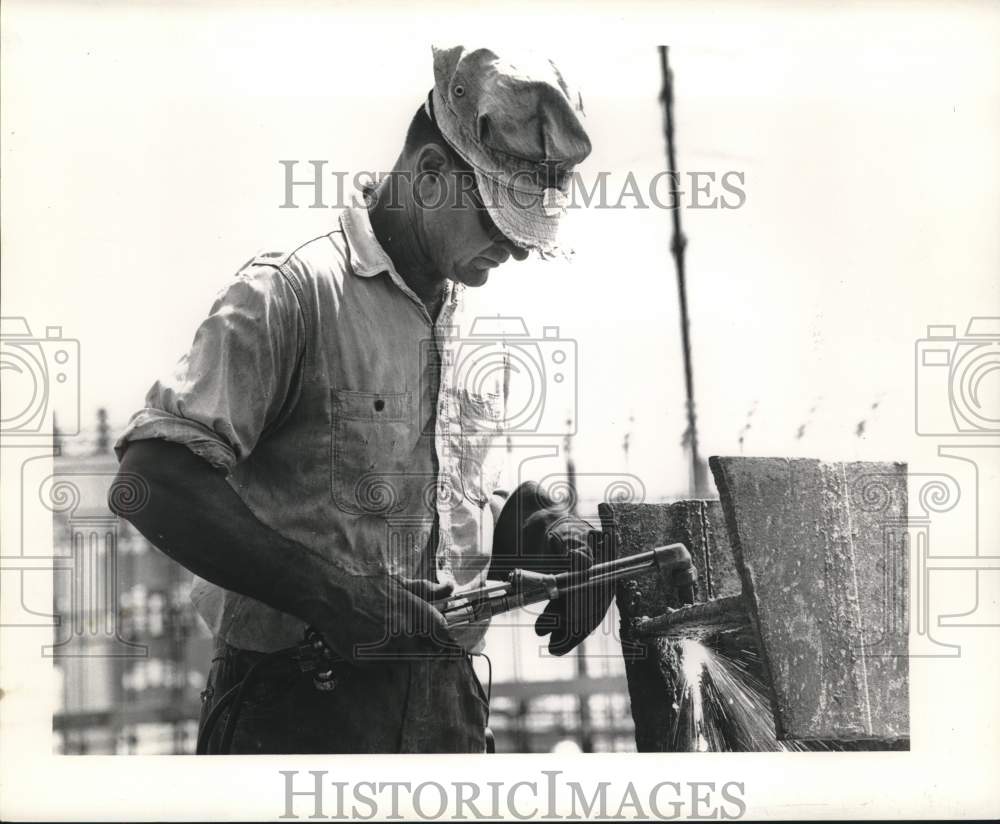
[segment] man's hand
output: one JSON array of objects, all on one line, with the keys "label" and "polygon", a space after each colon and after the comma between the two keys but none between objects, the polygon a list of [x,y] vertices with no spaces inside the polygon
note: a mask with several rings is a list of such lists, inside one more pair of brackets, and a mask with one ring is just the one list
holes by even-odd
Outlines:
[{"label": "man's hand", "polygon": [[196,574],[228,590],[238,592],[298,618],[319,631],[338,655],[359,664],[376,663],[401,656],[446,655],[455,649],[442,615],[426,601],[446,594],[447,589],[427,581],[406,581],[388,576],[385,571],[363,576],[321,553],[286,538],[258,520],[221,474],[182,445],[147,439],[130,445],[119,468],[123,477],[142,483],[148,494],[144,507],[116,512],[127,519],[159,549]]},{"label": "man's hand", "polygon": [[449,597],[454,589],[454,584],[434,582],[424,579],[416,579],[399,577],[397,582],[409,592],[424,601],[432,603]]},{"label": "man's hand", "polygon": [[[602,563],[612,559],[612,546],[607,537],[564,507],[560,507],[532,481],[519,486],[506,502],[497,521],[494,538],[494,552],[490,578],[504,578],[511,570],[519,567],[543,573],[556,574],[561,572],[585,570],[595,563]],[[536,632],[541,636],[550,635],[549,650],[553,655],[563,655],[576,647],[601,623],[613,599],[613,584],[602,584],[565,595],[549,603],[535,622]]]},{"label": "man's hand", "polygon": [[375,664],[391,660],[446,656],[461,653],[450,634],[443,616],[430,602],[448,596],[453,586],[424,580],[404,578],[380,572],[372,575],[338,575],[337,595],[330,599],[331,617],[317,626],[333,650],[357,665]]}]

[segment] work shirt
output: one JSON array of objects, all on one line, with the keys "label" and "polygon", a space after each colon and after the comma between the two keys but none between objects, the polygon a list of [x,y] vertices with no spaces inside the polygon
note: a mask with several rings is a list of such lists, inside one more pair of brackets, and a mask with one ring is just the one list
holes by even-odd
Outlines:
[{"label": "work shirt", "polygon": [[[436,320],[405,282],[375,237],[365,208],[345,210],[336,229],[289,252],[264,253],[251,259],[218,297],[174,373],[155,383],[115,447],[120,457],[129,442],[154,438],[180,443],[226,474],[229,484],[263,523],[290,539],[335,559],[339,566],[359,575],[390,573],[453,582],[458,588],[476,585],[484,579],[491,555],[493,520],[488,500],[499,481],[507,363],[502,348],[465,347],[460,333],[462,286],[448,282],[444,303]],[[201,583],[195,589],[199,603],[220,605],[221,610],[202,609],[217,635],[236,648],[265,652],[295,645],[303,638],[303,622],[250,598]],[[470,651],[480,645],[487,626],[480,625],[455,638]],[[494,369],[469,367],[471,357],[493,361]]]}]

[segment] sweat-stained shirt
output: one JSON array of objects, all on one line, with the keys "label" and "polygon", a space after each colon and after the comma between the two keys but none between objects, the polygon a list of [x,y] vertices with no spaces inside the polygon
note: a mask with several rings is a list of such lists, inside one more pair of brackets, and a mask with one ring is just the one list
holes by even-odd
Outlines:
[{"label": "sweat-stained shirt", "polygon": [[[365,208],[351,208],[341,215],[339,228],[290,252],[261,254],[249,261],[218,297],[172,376],[156,381],[114,448],[120,457],[130,442],[153,438],[180,443],[226,474],[229,483],[260,521],[290,539],[336,559],[342,567],[362,575],[387,572],[454,582],[457,589],[476,585],[484,579],[491,555],[493,520],[488,500],[499,480],[502,458],[497,454],[504,418],[506,355],[497,348],[466,347],[458,333],[462,286],[449,282],[444,303],[436,321],[404,281],[375,237]],[[215,634],[234,647],[265,652],[296,645],[303,637],[304,622],[248,597],[198,581],[193,597]],[[472,652],[480,645],[487,626],[479,624],[455,639]],[[469,357],[487,358],[503,368],[470,368]]]}]

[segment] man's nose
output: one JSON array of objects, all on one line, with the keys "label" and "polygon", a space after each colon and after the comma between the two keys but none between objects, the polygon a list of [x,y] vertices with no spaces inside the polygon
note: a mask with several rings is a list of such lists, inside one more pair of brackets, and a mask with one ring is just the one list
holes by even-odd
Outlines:
[{"label": "man's nose", "polygon": [[505,262],[509,257],[513,257],[517,261],[522,261],[528,258],[530,251],[517,245],[505,238],[499,244],[504,254],[503,258],[500,262]]},{"label": "man's nose", "polygon": [[512,243],[509,246],[510,253],[516,261],[521,261],[526,260],[529,256],[530,250],[516,245]]}]

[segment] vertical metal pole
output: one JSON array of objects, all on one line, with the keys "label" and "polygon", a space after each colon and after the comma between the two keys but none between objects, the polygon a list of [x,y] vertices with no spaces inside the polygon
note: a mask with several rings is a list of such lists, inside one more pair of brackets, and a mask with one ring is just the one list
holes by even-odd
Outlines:
[{"label": "vertical metal pole", "polygon": [[[576,516],[578,509],[578,495],[575,464],[572,455],[572,419],[567,419],[567,433],[564,444],[565,448],[568,491],[570,498],[570,511]],[[582,752],[593,752],[593,740],[591,730],[591,722],[588,696],[581,693],[578,697],[579,739]],[[589,677],[585,649],[585,642],[581,642],[575,649],[576,671],[578,682],[585,680]]]},{"label": "vertical metal pole", "polygon": [[[578,705],[578,714],[580,725],[580,746],[582,752],[589,753],[594,751],[593,733],[589,702],[589,695],[581,693],[577,695]],[[586,655],[584,650],[586,641],[579,643],[575,651],[578,683],[581,684],[589,678]]]},{"label": "vertical metal pole", "polygon": [[685,442],[690,450],[691,459],[690,492],[695,498],[708,495],[706,467],[700,459],[697,435],[692,362],[686,289],[685,261],[684,256],[687,240],[681,228],[681,206],[678,195],[679,176],[677,170],[674,136],[673,109],[673,78],[668,61],[668,46],[659,46],[659,52],[663,84],[660,98],[664,108],[664,125],[667,151],[668,177],[671,182],[671,205],[673,228],[671,251],[676,266],[679,301],[686,395],[687,427]]}]

